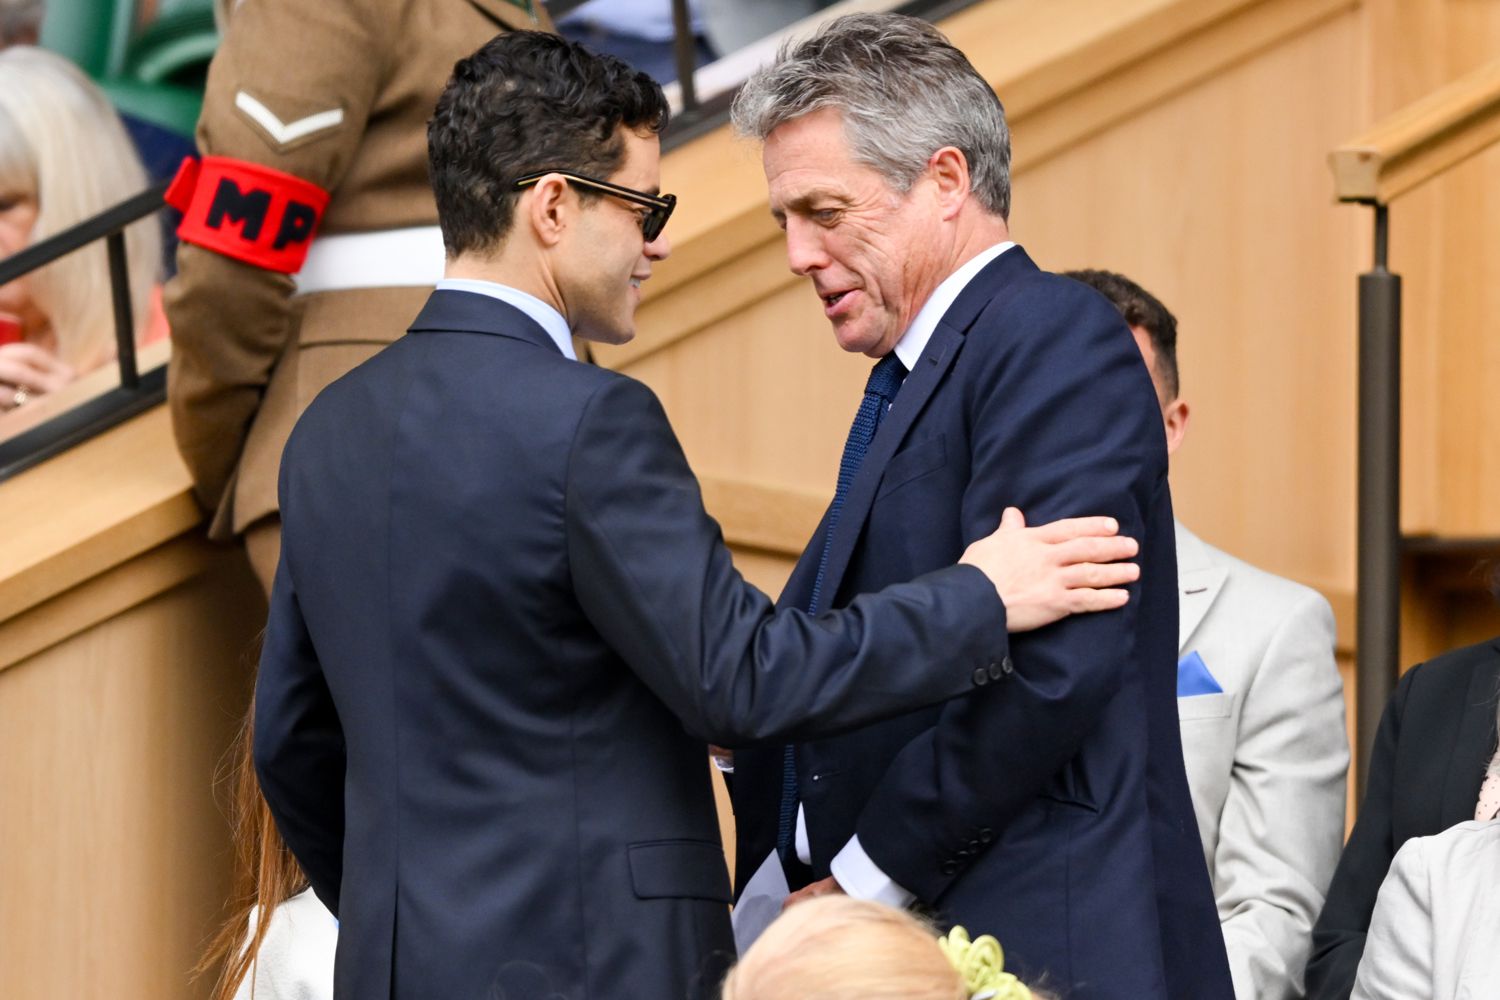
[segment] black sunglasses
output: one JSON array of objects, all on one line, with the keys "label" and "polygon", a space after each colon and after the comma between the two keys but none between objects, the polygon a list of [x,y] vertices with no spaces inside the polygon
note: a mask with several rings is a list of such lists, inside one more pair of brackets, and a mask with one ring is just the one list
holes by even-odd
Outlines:
[{"label": "black sunglasses", "polygon": [[517,178],[513,183],[514,188],[522,188],[537,182],[547,175],[555,174],[563,177],[571,182],[583,184],[635,204],[645,207],[650,210],[641,218],[641,231],[646,242],[652,242],[659,236],[675,208],[676,196],[671,194],[654,195],[563,169],[553,169],[538,170]]}]

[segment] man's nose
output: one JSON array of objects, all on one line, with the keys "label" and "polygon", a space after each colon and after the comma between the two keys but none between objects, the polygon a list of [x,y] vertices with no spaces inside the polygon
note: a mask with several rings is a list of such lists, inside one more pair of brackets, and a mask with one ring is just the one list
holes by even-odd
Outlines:
[{"label": "man's nose", "polygon": [[827,266],[829,262],[820,235],[807,224],[794,219],[788,219],[786,233],[787,257],[790,271],[801,276],[807,276],[817,270]]},{"label": "man's nose", "polygon": [[671,254],[671,245],[664,231],[653,240],[644,245],[643,254],[648,260],[657,261],[665,260]]}]

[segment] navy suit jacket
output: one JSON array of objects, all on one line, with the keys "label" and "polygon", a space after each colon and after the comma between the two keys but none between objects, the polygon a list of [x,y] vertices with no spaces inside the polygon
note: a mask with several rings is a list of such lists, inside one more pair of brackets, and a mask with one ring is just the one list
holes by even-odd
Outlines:
[{"label": "navy suit jacket", "polygon": [[822,618],[778,612],[736,572],[657,400],[644,386],[616,373],[566,360],[540,327],[519,311],[481,294],[437,291],[406,336],[318,395],[292,434],[281,467],[283,545],[257,685],[255,764],[277,824],[320,896],[341,919],[334,992],[341,998],[709,998],[733,946],[726,912],[730,894],[708,774],[705,740],[730,743],[834,733],[974,689],[974,677],[1007,653],[1003,607],[990,581],[970,566],[949,567]]},{"label": "navy suit jacket", "polygon": [[[1046,628],[1012,637],[1011,673],[975,696],[836,737],[800,744],[797,759],[816,877],[826,875],[831,859],[856,832],[872,861],[944,921],[998,936],[1012,971],[1071,1000],[1159,997],[1205,1000],[1233,995],[1222,938],[1186,783],[1176,710],[1177,608],[1174,535],[1162,422],[1148,374],[1129,331],[1104,299],[1078,283],[1040,271],[1019,247],[1008,250],[977,275],[943,317],[883,422],[854,482],[833,535],[823,587],[841,607],[859,595],[948,563],[971,541],[993,530],[1006,506],[1018,506],[1033,524],[1080,515],[1112,515],[1141,545],[1142,578],[1123,610],[1071,617]],[[737,754],[735,788],[741,872],[754,867],[773,845],[780,767],[776,750]],[[784,608],[807,605],[826,527],[821,526],[781,595]]]},{"label": "navy suit jacket", "polygon": [[1306,972],[1307,1000],[1347,1000],[1351,995],[1377,897],[1397,851],[1410,839],[1435,835],[1462,821],[1472,820],[1487,767],[1496,745],[1496,700],[1500,685],[1500,639],[1448,652],[1403,674],[1381,717],[1371,755],[1364,799],[1332,880],[1323,910],[1312,931],[1312,948]]}]

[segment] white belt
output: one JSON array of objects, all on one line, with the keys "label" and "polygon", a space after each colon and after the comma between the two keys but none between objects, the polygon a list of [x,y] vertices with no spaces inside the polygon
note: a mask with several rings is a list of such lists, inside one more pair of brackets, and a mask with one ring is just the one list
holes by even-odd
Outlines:
[{"label": "white belt", "polygon": [[380,287],[414,287],[435,285],[443,276],[445,253],[440,229],[436,225],[373,232],[315,237],[301,270],[293,276],[298,294]]}]

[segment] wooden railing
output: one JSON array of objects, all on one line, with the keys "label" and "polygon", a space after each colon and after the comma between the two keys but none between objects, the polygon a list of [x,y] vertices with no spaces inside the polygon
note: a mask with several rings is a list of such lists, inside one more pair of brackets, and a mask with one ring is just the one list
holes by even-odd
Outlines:
[{"label": "wooden railing", "polygon": [[1425,183],[1500,140],[1500,60],[1492,61],[1384,119],[1366,132],[1336,148],[1329,156],[1338,200],[1388,204],[1392,199]]}]

